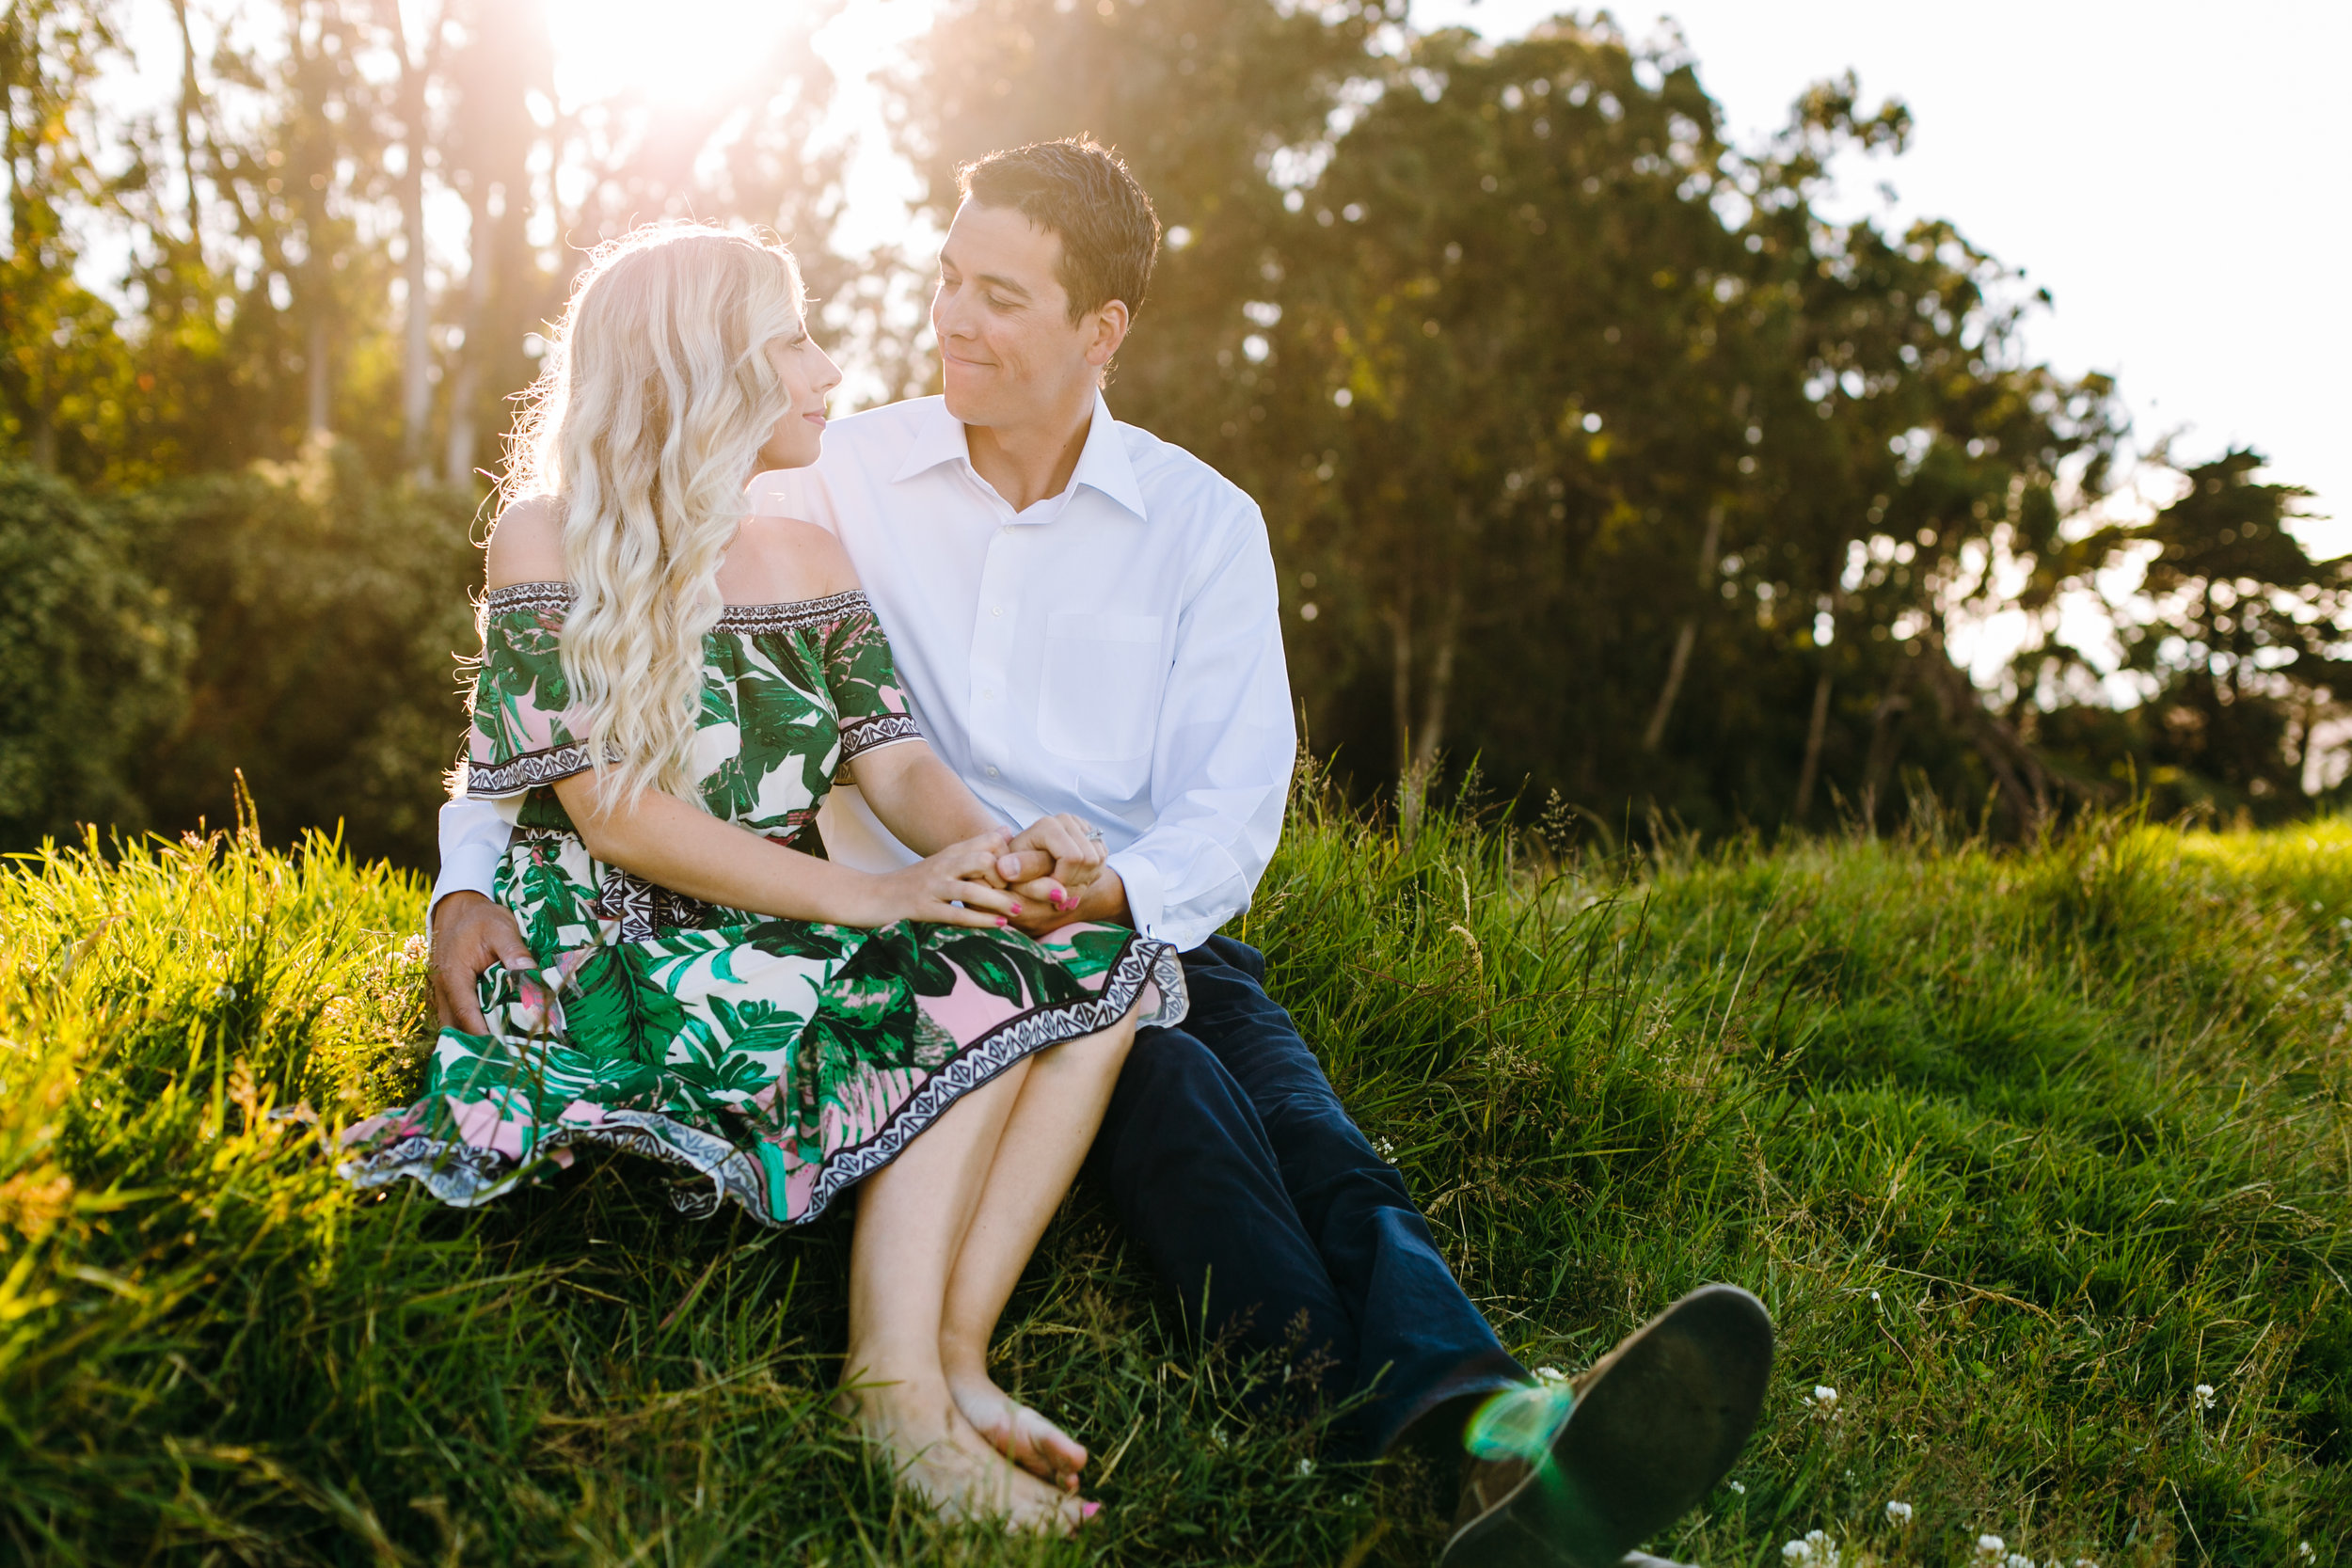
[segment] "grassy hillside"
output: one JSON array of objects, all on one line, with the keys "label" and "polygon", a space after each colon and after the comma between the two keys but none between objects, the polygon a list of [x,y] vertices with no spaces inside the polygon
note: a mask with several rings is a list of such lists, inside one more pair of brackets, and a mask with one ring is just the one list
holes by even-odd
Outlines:
[{"label": "grassy hillside", "polygon": [[[1734,1479],[1662,1548],[1711,1564],[1782,1562],[1783,1544],[1822,1530],[1847,1561],[1969,1562],[1983,1534],[2037,1561],[2288,1563],[2352,1549],[2352,830],[2201,837],[2108,822],[2026,855],[1937,836],[1542,870],[1496,832],[1439,823],[1414,848],[1304,807],[1247,929],[1360,1120],[1406,1172],[1471,1292],[1527,1362],[1573,1370],[1671,1295],[1710,1277],[1747,1284],[1778,1314],[1785,1348],[1766,1425]],[[289,856],[232,835],[211,842],[56,851],[0,873],[0,1557],[56,1562],[1425,1563],[1439,1528],[1414,1476],[1312,1462],[1313,1432],[1240,1414],[1241,1369],[1183,1351],[1147,1278],[1083,1193],[1057,1224],[1003,1332],[1009,1380],[1093,1444],[1106,1518],[1077,1545],[1014,1544],[910,1515],[823,1409],[840,1339],[844,1228],[776,1237],[733,1219],[683,1223],[596,1164],[474,1215],[342,1191],[321,1155],[321,1134],[414,1083],[424,996],[413,951],[422,887],[316,842]]]}]

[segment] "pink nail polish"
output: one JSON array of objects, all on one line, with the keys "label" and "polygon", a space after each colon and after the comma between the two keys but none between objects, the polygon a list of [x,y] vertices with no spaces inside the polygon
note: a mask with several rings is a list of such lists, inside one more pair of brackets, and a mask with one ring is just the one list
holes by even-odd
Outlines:
[{"label": "pink nail polish", "polygon": [[1021,904],[1016,901],[1012,906],[1010,913],[1015,916],[1019,916],[1023,911],[1023,908]]},{"label": "pink nail polish", "polygon": [[996,924],[1001,928],[1006,928],[1009,927],[1010,923],[1009,919],[1006,917],[1001,916],[997,918]]}]

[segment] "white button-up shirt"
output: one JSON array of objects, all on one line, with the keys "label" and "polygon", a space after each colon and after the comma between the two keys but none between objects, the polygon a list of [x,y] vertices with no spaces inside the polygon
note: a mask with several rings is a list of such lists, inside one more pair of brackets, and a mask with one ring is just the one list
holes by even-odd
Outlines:
[{"label": "white button-up shirt", "polygon": [[[1276,846],[1295,761],[1295,735],[1281,646],[1277,585],[1263,517],[1249,498],[1192,454],[1114,420],[1100,398],[1068,489],[1018,513],[971,467],[963,426],[932,396],[836,420],[815,467],[760,474],[750,487],[753,511],[816,521],[839,536],[890,639],[902,683],[926,738],[993,812],[1016,830],[1051,813],[1071,812],[1102,829],[1137,928],[1185,948],[1199,944],[1246,905]],[[463,888],[487,893],[508,828],[487,804],[458,800],[442,808],[443,871],[434,897]],[[848,786],[828,797],[819,828],[834,859],[872,871],[911,860]]]}]

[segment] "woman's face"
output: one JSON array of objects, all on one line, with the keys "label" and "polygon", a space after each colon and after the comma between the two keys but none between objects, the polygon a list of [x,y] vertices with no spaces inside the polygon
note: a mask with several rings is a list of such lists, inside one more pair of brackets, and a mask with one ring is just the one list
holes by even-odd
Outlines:
[{"label": "woman's face", "polygon": [[758,454],[761,470],[805,467],[815,462],[819,454],[826,419],[824,398],[842,379],[836,366],[807,333],[804,322],[798,335],[771,341],[766,350],[790,400],[790,408],[773,428]]}]

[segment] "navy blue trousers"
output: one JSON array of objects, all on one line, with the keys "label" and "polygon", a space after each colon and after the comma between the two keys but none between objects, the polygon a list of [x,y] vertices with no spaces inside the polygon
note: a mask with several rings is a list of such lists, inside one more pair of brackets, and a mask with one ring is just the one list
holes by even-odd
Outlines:
[{"label": "navy blue trousers", "polygon": [[1263,992],[1263,957],[1241,942],[1216,936],[1184,956],[1191,1010],[1180,1027],[1144,1029],[1128,1058],[1089,1162],[1089,1174],[1106,1188],[1129,1235],[1183,1303],[1188,1330],[1248,1353],[1263,1351],[1312,1375],[1325,1399],[1372,1395],[1336,1435],[1365,1456],[1384,1451],[1405,1427],[1450,1425],[1477,1397],[1528,1381],[1451,1274],[1402,1180],[1353,1123],[1288,1014]]}]

